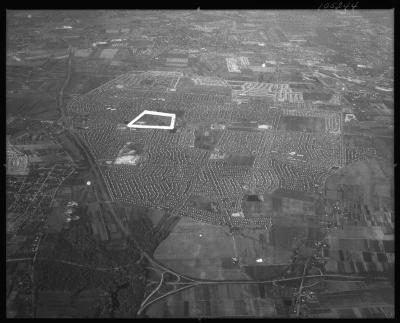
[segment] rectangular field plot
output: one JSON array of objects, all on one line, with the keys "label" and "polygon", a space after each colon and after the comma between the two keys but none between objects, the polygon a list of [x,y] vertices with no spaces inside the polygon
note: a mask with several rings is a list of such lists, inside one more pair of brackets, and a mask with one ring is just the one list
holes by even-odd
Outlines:
[{"label": "rectangular field plot", "polygon": [[99,57],[102,58],[108,59],[112,59],[116,53],[117,53],[118,49],[104,49],[101,53]]},{"label": "rectangular field plot", "polygon": [[279,123],[278,130],[301,131],[305,131],[303,130],[314,132],[325,132],[325,118],[315,117],[289,116],[282,116]]},{"label": "rectangular field plot", "polygon": [[332,94],[331,93],[315,92],[304,92],[303,95],[304,100],[311,100],[328,101],[332,96]]},{"label": "rectangular field plot", "polygon": [[90,49],[79,49],[75,51],[75,54],[74,52],[75,57],[87,57],[91,54],[92,50],[92,49],[88,48]]}]

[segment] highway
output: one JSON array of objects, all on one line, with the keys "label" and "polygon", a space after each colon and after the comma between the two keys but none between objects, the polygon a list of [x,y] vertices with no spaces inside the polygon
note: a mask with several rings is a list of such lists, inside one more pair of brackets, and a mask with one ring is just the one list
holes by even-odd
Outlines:
[{"label": "highway", "polygon": [[[137,315],[140,315],[146,308],[152,304],[172,295],[180,292],[187,289],[201,285],[231,284],[273,284],[277,282],[281,282],[297,280],[301,279],[301,289],[306,288],[303,284],[304,280],[310,278],[333,278],[337,278],[340,280],[344,278],[349,278],[354,280],[351,281],[363,281],[366,277],[358,276],[334,275],[323,275],[305,275],[287,278],[278,279],[270,280],[260,280],[262,281],[254,280],[208,280],[194,279],[194,282],[190,283],[182,283],[183,287],[174,290],[164,294],[151,300],[149,299],[158,291],[162,284],[161,279],[158,286],[149,295],[142,303]],[[300,309],[298,305],[297,312],[298,314]]]},{"label": "highway", "polygon": [[27,258],[11,258],[6,260],[6,263],[11,262],[27,261],[31,261],[34,259],[31,257]]},{"label": "highway", "polygon": [[60,90],[58,95],[57,104],[61,114],[61,117],[64,123],[64,125],[67,125],[66,112],[65,114],[64,105],[64,91],[68,84],[70,80],[72,65],[72,60],[74,52],[73,48],[70,45],[69,50],[68,62],[67,73],[66,78],[61,89]]},{"label": "highway", "polygon": [[164,280],[164,273],[162,273],[159,283],[155,289],[145,298],[141,304],[141,309],[143,306],[143,304],[147,304],[146,303],[151,297],[153,295],[157,292],[162,285],[162,284]]},{"label": "highway", "polygon": [[305,276],[308,264],[311,258],[308,258],[304,265],[303,274],[301,280],[300,286],[299,287],[297,300],[296,315],[298,317],[300,313],[301,299],[301,294],[303,289],[304,281]]}]

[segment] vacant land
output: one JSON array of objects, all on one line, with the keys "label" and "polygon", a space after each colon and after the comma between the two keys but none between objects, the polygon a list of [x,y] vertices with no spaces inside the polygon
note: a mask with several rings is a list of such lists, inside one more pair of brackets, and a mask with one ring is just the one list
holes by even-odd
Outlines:
[{"label": "vacant land", "polygon": [[283,116],[278,126],[278,130],[299,131],[303,131],[305,130],[311,132],[323,132],[325,128],[325,121],[323,118],[315,117],[309,117],[287,116]]}]

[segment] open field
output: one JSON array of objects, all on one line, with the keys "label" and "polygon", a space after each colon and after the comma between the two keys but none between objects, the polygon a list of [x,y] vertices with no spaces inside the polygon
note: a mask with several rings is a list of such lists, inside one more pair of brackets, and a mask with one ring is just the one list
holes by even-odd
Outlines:
[{"label": "open field", "polygon": [[272,298],[269,297],[262,293],[264,286],[242,285],[216,285],[195,287],[182,292],[149,307],[147,313],[152,317],[160,318],[165,317],[193,318],[196,317],[217,318],[226,317],[274,317],[276,314]]}]

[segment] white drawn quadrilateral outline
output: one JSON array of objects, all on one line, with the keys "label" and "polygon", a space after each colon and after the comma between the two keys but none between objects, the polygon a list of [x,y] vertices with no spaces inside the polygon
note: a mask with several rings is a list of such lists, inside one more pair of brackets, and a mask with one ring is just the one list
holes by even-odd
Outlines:
[{"label": "white drawn quadrilateral outline", "polygon": [[[174,129],[175,122],[176,116],[174,113],[166,113],[154,111],[145,110],[141,113],[135,118],[132,121],[127,124],[127,127],[131,128],[158,129]],[[135,124],[140,118],[145,115],[156,115],[160,116],[171,117],[171,122],[169,126],[149,125]]]}]

